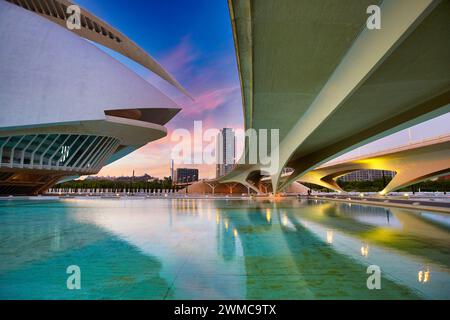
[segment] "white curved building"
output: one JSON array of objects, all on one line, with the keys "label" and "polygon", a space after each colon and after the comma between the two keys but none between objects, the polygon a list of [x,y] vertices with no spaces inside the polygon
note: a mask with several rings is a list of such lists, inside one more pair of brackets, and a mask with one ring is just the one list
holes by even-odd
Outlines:
[{"label": "white curved building", "polygon": [[184,92],[183,88],[151,57],[122,34],[97,18],[83,10],[81,18],[82,28],[73,32],[65,27],[66,9],[70,2],[63,0],[20,0],[8,1],[0,0],[0,195],[36,194],[44,191],[53,184],[71,177],[96,173],[104,166],[124,156],[151,141],[164,137],[167,133],[164,125],[180,110],[172,100],[139,76],[83,38],[99,43],[125,55],[151,70]]}]

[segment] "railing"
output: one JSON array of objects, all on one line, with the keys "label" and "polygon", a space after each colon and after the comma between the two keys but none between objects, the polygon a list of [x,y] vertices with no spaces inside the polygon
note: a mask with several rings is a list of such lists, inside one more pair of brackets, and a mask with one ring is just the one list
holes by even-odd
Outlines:
[{"label": "railing", "polygon": [[41,134],[14,136],[8,136],[0,137],[0,168],[15,168],[41,170],[64,171],[72,171],[76,173],[88,174],[97,173],[101,168],[105,162],[115,151],[120,143],[119,139],[111,137],[104,136],[73,134],[64,134],[51,133],[47,134]]},{"label": "railing", "polygon": [[135,195],[162,196],[167,195],[185,193],[176,189],[147,189],[125,188],[51,188],[45,193],[49,194],[66,195],[97,195],[112,196]]}]

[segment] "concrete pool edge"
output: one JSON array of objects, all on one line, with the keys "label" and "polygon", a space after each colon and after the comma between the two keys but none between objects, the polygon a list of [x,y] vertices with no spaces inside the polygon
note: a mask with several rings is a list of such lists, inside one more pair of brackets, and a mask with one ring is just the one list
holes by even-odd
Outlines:
[{"label": "concrete pool edge", "polygon": [[348,199],[336,198],[324,196],[314,196],[312,197],[305,197],[305,199],[318,200],[323,200],[339,202],[350,203],[354,203],[374,206],[381,207],[392,207],[409,209],[416,210],[420,210],[436,212],[445,213],[450,214],[450,208],[446,207],[430,206],[420,204],[420,205],[401,203],[389,202],[383,202],[381,203],[377,201],[364,200]]},{"label": "concrete pool edge", "polygon": [[[255,197],[233,196],[203,196],[199,195],[185,196],[159,196],[137,195],[124,196],[106,195],[44,195],[42,196],[14,196],[0,197],[0,201],[29,200],[29,201],[50,200],[81,199],[115,199],[119,200],[158,199],[185,199],[208,200],[264,200],[273,199],[273,197]],[[450,204],[439,202],[434,202],[432,206],[421,204],[417,201],[410,200],[411,203],[405,203],[391,202],[399,200],[395,199],[374,199],[368,200],[364,199],[340,198],[333,196],[313,195],[315,196],[301,196],[296,198],[301,199],[333,201],[337,202],[352,203],[381,207],[392,207],[409,209],[414,210],[422,210],[450,214]],[[284,196],[277,199],[291,199],[296,197],[293,196]]]}]

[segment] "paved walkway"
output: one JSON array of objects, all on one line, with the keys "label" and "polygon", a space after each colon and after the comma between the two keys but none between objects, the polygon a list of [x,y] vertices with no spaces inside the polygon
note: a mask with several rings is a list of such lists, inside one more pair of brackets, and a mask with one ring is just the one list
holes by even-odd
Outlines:
[{"label": "paved walkway", "polygon": [[312,195],[310,196],[299,196],[302,198],[318,199],[319,198],[328,200],[345,202],[362,203],[374,205],[385,206],[402,207],[412,209],[426,210],[443,212],[450,213],[450,202],[435,201],[431,198],[427,199],[422,198],[418,198],[402,199],[390,197],[389,198],[383,197],[360,196],[348,195]]}]

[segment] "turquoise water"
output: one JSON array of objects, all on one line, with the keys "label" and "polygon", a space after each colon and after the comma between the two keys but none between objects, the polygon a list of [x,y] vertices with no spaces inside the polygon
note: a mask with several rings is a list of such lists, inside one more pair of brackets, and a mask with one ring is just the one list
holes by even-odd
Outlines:
[{"label": "turquoise water", "polygon": [[[309,200],[255,201],[251,200],[171,199],[85,199],[0,201],[0,299],[290,299],[421,299],[450,298],[450,216],[444,214]],[[366,286],[368,265],[378,265],[381,271],[381,289],[369,290]],[[66,268],[74,264],[81,269],[79,290],[68,290]]]}]

